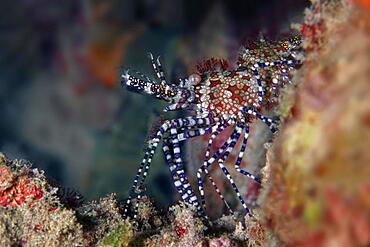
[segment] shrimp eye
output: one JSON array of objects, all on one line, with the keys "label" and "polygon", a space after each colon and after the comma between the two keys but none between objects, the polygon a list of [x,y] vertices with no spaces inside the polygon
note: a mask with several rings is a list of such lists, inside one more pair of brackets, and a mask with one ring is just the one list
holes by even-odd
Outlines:
[{"label": "shrimp eye", "polygon": [[188,79],[192,85],[196,85],[200,83],[201,79],[200,75],[196,74],[191,74],[193,75],[190,75]]}]

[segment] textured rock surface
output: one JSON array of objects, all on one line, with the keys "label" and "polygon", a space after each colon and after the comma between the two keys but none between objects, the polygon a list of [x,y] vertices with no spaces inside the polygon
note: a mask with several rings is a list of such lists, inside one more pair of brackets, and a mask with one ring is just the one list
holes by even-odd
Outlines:
[{"label": "textured rock surface", "polygon": [[162,213],[158,211],[148,197],[144,196],[139,203],[137,222],[124,220],[121,213],[122,205],[118,202],[115,193],[95,201],[83,203],[81,197],[78,193],[51,184],[39,170],[33,169],[27,161],[10,160],[1,154],[0,159],[0,246],[99,246],[103,247],[114,246],[200,246],[208,245],[215,246],[229,246],[263,241],[263,230],[260,224],[254,219],[249,219],[244,222],[248,226],[244,226],[232,216],[225,216],[212,227],[207,227],[194,210],[186,207],[183,203],[173,206],[166,212]]},{"label": "textured rock surface", "polygon": [[0,159],[0,182],[1,186],[0,193],[0,231],[1,235],[0,242],[0,246],[12,246],[16,245],[29,246],[60,246],[64,245],[71,246],[75,246],[83,242],[82,227],[77,221],[74,210],[69,209],[63,206],[57,196],[57,189],[49,185],[46,180],[44,175],[36,169],[31,169],[30,165],[26,162],[17,160],[11,161],[1,154]]},{"label": "textured rock surface", "polygon": [[53,184],[38,170],[32,168],[28,162],[8,159],[0,154],[0,246],[193,246],[370,246],[370,154],[368,150],[370,145],[370,22],[367,1],[313,1],[313,6],[305,12],[304,22],[294,26],[303,33],[306,54],[305,63],[295,76],[293,85],[288,88],[281,97],[279,112],[282,122],[280,130],[272,143],[264,145],[267,150],[266,165],[263,169],[262,188],[257,203],[260,207],[252,211],[256,218],[231,216],[223,216],[213,222],[211,226],[206,224],[189,208],[180,203],[171,207],[167,212],[159,211],[149,198],[144,196],[139,203],[137,223],[122,218],[121,206],[114,193],[99,200],[85,203],[78,193]]},{"label": "textured rock surface", "polygon": [[262,202],[266,225],[282,245],[295,246],[370,246],[370,206],[369,202],[370,170],[370,154],[368,150],[370,143],[370,78],[370,25],[368,13],[343,1],[328,1],[323,3],[316,2],[312,9],[306,12],[305,23],[296,26],[301,29],[305,38],[305,46],[307,50],[305,63],[295,80],[297,88],[284,95],[282,107],[285,114],[284,127],[268,152],[266,172],[269,178],[265,182]]}]

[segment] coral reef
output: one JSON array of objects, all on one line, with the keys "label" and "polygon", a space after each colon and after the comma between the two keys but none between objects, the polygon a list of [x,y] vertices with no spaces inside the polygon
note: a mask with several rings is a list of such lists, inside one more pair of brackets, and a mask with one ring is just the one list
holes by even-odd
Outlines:
[{"label": "coral reef", "polygon": [[0,211],[0,231],[1,235],[0,242],[0,246],[12,246],[16,245],[29,246],[59,246],[63,245],[72,246],[77,246],[83,242],[82,227],[78,224],[77,219],[73,210],[63,207],[56,195],[57,189],[52,187],[48,184],[44,175],[36,169],[32,169],[27,162],[18,160],[11,161],[1,154],[0,159],[0,169],[1,173],[0,178],[0,200],[1,204]]},{"label": "coral reef", "polygon": [[[121,211],[122,205],[118,202],[115,193],[96,201],[84,203],[70,204],[71,200],[66,200],[65,195],[57,192],[63,188],[53,187],[40,170],[34,169],[26,161],[10,160],[1,154],[0,199],[1,203],[0,210],[0,233],[2,237],[0,241],[0,246],[101,246],[197,246],[238,246],[242,244],[261,243],[264,239],[264,231],[261,225],[254,219],[236,220],[233,215],[223,217],[210,225],[202,221],[194,208],[186,207],[182,202],[173,206],[165,213],[158,210],[153,204],[148,197],[144,196],[139,203],[137,221],[123,220]],[[73,197],[78,193],[67,193]]]},{"label": "coral reef", "polygon": [[264,172],[269,175],[265,182],[261,200],[266,226],[272,231],[275,238],[279,240],[280,245],[297,246],[370,246],[370,213],[369,200],[370,156],[368,151],[370,128],[370,106],[369,101],[370,93],[369,80],[370,44],[369,40],[370,20],[367,12],[344,1],[317,1],[310,10],[306,11],[304,23],[295,26],[301,30],[305,39],[304,45],[307,50],[305,65],[296,77],[297,88],[286,94],[283,99],[284,127],[268,152],[267,158],[268,162]]},{"label": "coral reef", "polygon": [[[192,246],[370,246],[370,240],[370,156],[368,149],[370,142],[370,86],[369,82],[370,62],[370,21],[367,1],[313,1],[312,7],[306,10],[304,21],[293,26],[304,35],[305,63],[293,79],[293,83],[279,99],[280,130],[272,142],[267,144],[255,160],[267,160],[262,170],[262,185],[256,202],[257,206],[252,212],[254,216],[224,215],[208,222],[199,217],[195,210],[180,203],[173,205],[167,210],[159,210],[148,196],[141,197],[138,205],[136,221],[122,219],[122,205],[114,193],[96,201],[84,202],[81,195],[73,190],[62,188],[25,160],[11,160],[0,153],[0,246],[179,246],[183,247]],[[266,134],[261,131],[256,134],[255,140],[267,140]],[[243,193],[259,190],[245,186]],[[220,203],[215,200],[210,206],[216,209]],[[262,146],[256,142],[252,146]]]}]

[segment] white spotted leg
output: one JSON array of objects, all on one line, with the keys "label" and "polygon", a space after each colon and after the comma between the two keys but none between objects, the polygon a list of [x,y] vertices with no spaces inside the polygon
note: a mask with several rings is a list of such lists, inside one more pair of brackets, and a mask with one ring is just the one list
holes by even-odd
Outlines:
[{"label": "white spotted leg", "polygon": [[[201,204],[204,212],[205,210],[206,212],[205,195],[203,187],[203,182],[202,173],[204,172],[214,188],[215,188],[216,192],[220,198],[224,203],[230,213],[233,213],[230,207],[220,191],[217,186],[212,177],[209,173],[207,169],[207,162],[210,158],[211,147],[212,147],[213,142],[218,135],[220,133],[226,128],[226,124],[223,123],[218,125],[217,129],[212,133],[208,141],[208,144],[204,160],[204,164],[199,168],[197,172],[198,188],[199,191],[201,196]],[[213,155],[217,158],[216,156],[220,156],[221,151],[218,155]],[[224,144],[225,149],[227,144]]]},{"label": "white spotted leg", "polygon": [[[246,209],[247,213],[249,213],[249,209],[248,209],[235,184],[229,177],[230,175],[227,170],[223,165],[223,163],[227,158],[232,150],[235,146],[237,141],[239,138],[244,127],[244,123],[237,123],[236,127],[230,136],[220,148],[214,153],[210,159],[208,159],[198,171],[199,174],[202,171],[206,171],[208,167],[209,167],[213,164],[215,160],[221,156],[221,154],[223,154],[220,160],[223,161],[219,165],[224,173],[231,183],[234,190],[237,194],[240,201],[245,209]],[[202,201],[202,205],[205,210],[205,201],[204,192],[202,197],[201,195]],[[221,199],[225,202],[226,202],[223,197],[221,193],[218,194],[221,194]],[[229,210],[232,212],[230,208],[229,206]],[[225,151],[226,147],[228,149]],[[198,184],[198,186],[200,185],[202,184]],[[228,207],[227,203],[226,204]]]},{"label": "white spotted leg", "polygon": [[[170,167],[171,174],[173,178],[175,186],[182,198],[186,203],[194,206],[197,210],[199,214],[208,219],[207,215],[205,213],[205,208],[201,207],[195,199],[196,198],[185,175],[182,164],[175,164],[176,157],[180,157],[179,155],[175,156],[175,149],[170,147],[170,142],[169,138],[164,139],[163,149],[167,162]],[[177,139],[180,141],[184,141],[190,138],[207,134],[212,132],[213,140],[217,134],[217,133],[221,132],[226,126],[223,122],[219,122],[215,126],[206,128],[201,128],[193,130],[186,130],[188,131],[177,134]],[[204,170],[219,196],[223,201],[231,213],[233,213],[231,209],[216,185],[212,178],[207,169]],[[208,147],[207,155],[209,158],[210,147]],[[198,184],[202,183],[202,179],[198,180]],[[176,135],[172,135],[173,138]],[[212,146],[212,140],[210,144]],[[171,150],[174,152],[171,154]],[[203,200],[204,198],[204,192],[203,194]],[[193,200],[190,199],[193,198]]]},{"label": "white spotted leg", "polygon": [[[178,128],[185,127],[190,127],[194,126],[198,124],[199,125],[200,118],[203,126],[208,126],[213,124],[220,119],[210,116],[207,117],[201,118],[193,117],[189,117],[167,121],[161,125],[156,134],[153,138],[148,141],[148,147],[145,152],[144,157],[141,163],[136,175],[127,200],[126,201],[123,212],[123,216],[127,217],[128,210],[132,199],[136,194],[140,193],[140,189],[144,183],[153,157],[156,149],[163,135],[169,130],[171,125],[176,124]],[[141,183],[138,185],[139,181]]]},{"label": "white spotted leg", "polygon": [[152,54],[153,53],[149,53],[150,61],[151,59],[152,66],[155,72],[157,77],[160,81],[161,84],[164,85],[166,84],[166,80],[164,74],[162,66],[160,62],[159,55],[156,60],[154,58]]},{"label": "white spotted leg", "polygon": [[261,114],[256,111],[255,111],[253,107],[243,107],[242,110],[242,112],[249,115],[253,115],[255,117],[259,119],[268,126],[272,133],[274,133],[277,131],[278,119],[273,119],[265,116]]},{"label": "white spotted leg", "polygon": [[240,173],[246,176],[251,179],[260,184],[260,179],[256,177],[252,174],[245,170],[241,169],[241,163],[244,156],[247,144],[247,142],[249,135],[249,127],[250,126],[246,125],[244,133],[243,142],[237,159],[235,163],[235,169]]},{"label": "white spotted leg", "polygon": [[223,155],[222,156],[218,161],[219,166],[226,177],[230,183],[232,187],[243,207],[248,215],[252,216],[249,209],[241,195],[233,179],[228,170],[224,165],[225,160],[226,160],[230,153],[234,148],[245,126],[244,123],[238,123],[237,121],[236,127],[234,133],[231,137],[231,141],[230,144]]},{"label": "white spotted leg", "polygon": [[190,200],[194,195],[192,191],[189,183],[184,171],[184,167],[181,160],[181,151],[178,147],[178,145],[174,145],[174,143],[178,143],[185,140],[198,136],[204,135],[210,133],[212,130],[212,126],[207,128],[202,128],[190,130],[186,130],[182,132],[177,134],[172,132],[173,134],[163,140],[163,149],[167,164],[169,165],[170,171],[174,181],[175,186],[184,201],[189,204],[196,206],[194,199]]},{"label": "white spotted leg", "polygon": [[[176,173],[180,174],[184,173],[183,167],[183,163],[181,155],[180,143],[178,137],[177,139],[178,134],[177,129],[178,127],[175,122],[171,127],[170,132],[170,136],[173,148],[174,167],[173,168],[177,170]],[[187,201],[191,204],[198,208],[198,203],[197,198],[194,193],[189,183],[186,178],[186,175],[178,180],[178,184],[180,182],[185,189],[181,195],[183,199],[185,202]],[[206,130],[201,128],[200,128],[197,133],[198,135],[202,135],[206,134]],[[197,120],[198,127],[204,124],[204,120],[200,118],[200,119]],[[187,198],[190,197],[190,199]]]}]

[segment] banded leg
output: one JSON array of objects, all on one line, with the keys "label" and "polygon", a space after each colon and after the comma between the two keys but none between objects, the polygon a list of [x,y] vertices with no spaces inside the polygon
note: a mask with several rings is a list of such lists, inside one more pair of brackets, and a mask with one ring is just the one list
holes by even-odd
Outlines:
[{"label": "banded leg", "polygon": [[[208,219],[203,208],[199,205],[197,200],[194,201],[195,196],[188,181],[183,169],[183,166],[177,165],[173,162],[175,154],[173,152],[172,156],[170,150],[176,150],[173,148],[168,147],[170,142],[167,137],[165,140],[164,138],[163,150],[165,154],[166,160],[170,168],[171,174],[173,178],[175,186],[182,198],[186,203],[194,206],[197,210],[199,214]],[[180,141],[183,141],[189,138],[202,135],[213,132],[214,133],[221,130],[219,123],[214,126],[206,129],[202,128],[194,130],[190,130],[189,133],[184,132],[177,135],[177,139]],[[211,176],[209,175],[207,169],[205,171],[220,197],[222,199],[229,210],[232,214],[232,211],[228,204],[214,182]],[[222,130],[226,127],[222,122]]]},{"label": "banded leg", "polygon": [[[212,136],[210,138],[205,157],[205,161],[209,160],[210,153],[210,149],[214,139],[220,132],[226,128],[226,125],[222,122],[217,124],[213,127],[206,130],[206,133],[200,133],[193,135],[185,133],[178,134],[179,141],[183,141],[187,139],[196,135],[203,135],[212,132]],[[209,174],[207,169],[206,169],[202,171],[204,171],[221,199],[223,200],[227,208],[232,212],[231,209],[228,204],[224,199],[223,195],[222,194],[219,190],[213,179],[211,175]],[[204,192],[202,188],[202,182],[201,173],[197,172],[198,184],[198,188],[202,196],[204,202]],[[198,130],[195,130],[196,134]],[[199,131],[202,132],[202,130]]]},{"label": "banded leg", "polygon": [[248,125],[243,129],[245,130],[244,134],[243,141],[238,157],[235,164],[235,169],[240,173],[246,176],[251,179],[260,184],[261,183],[259,178],[256,177],[252,174],[245,170],[241,169],[240,165],[245,153],[247,142],[249,135],[249,127]]},{"label": "banded leg", "polygon": [[233,179],[228,170],[224,165],[224,163],[226,159],[235,146],[237,141],[239,138],[244,128],[244,123],[237,123],[235,130],[236,132],[232,137],[231,135],[231,140],[230,144],[223,155],[222,156],[218,161],[219,166],[228,180],[232,186],[233,189],[237,195],[239,200],[241,203],[247,214],[251,216],[251,215],[250,211],[240,193]]},{"label": "banded leg", "polygon": [[[233,211],[218,188],[212,177],[209,173],[207,169],[204,170],[204,171],[211,183],[219,197],[223,202],[230,214],[231,214],[235,213]],[[202,210],[205,210],[205,200],[204,203],[204,209]],[[204,197],[203,195],[203,199],[204,201]]]},{"label": "banded leg", "polygon": [[258,72],[258,66],[257,64],[257,68],[256,65],[253,67],[251,67],[252,70],[257,82],[258,88],[258,93],[257,91],[258,95],[257,99],[258,101],[258,106],[261,107],[262,105],[263,96],[264,92],[264,88],[263,88],[260,76]]},{"label": "banded leg", "polygon": [[173,142],[175,140],[179,141],[183,141],[193,137],[204,135],[212,131],[212,126],[207,128],[201,128],[193,130],[188,130],[181,133],[177,134],[177,136],[171,136],[163,140],[163,149],[168,166],[169,164],[170,171],[174,181],[175,186],[182,198],[185,202],[193,205],[197,207],[197,205],[194,205],[193,201],[189,201],[194,195],[184,171],[182,164],[177,164],[174,162],[177,157],[181,156],[181,153],[176,156],[174,152],[172,153],[170,152],[175,150],[175,148],[170,146]]},{"label": "banded leg", "polygon": [[[139,190],[137,185],[140,180],[142,181],[146,180],[145,179],[146,174],[149,169],[149,165],[151,164],[146,164],[147,159],[150,153],[150,151],[152,147],[150,146],[148,146],[145,152],[144,157],[140,164],[139,168],[135,176],[133,184],[131,187],[128,198],[126,201],[123,212],[123,217],[126,218],[131,201],[133,199],[133,195],[138,195],[140,194],[140,190]],[[134,218],[136,218],[136,214],[135,212]],[[145,172],[143,175],[143,170],[145,170]],[[143,176],[144,178],[141,177]]]},{"label": "banded leg", "polygon": [[[176,169],[176,173],[179,175],[184,174],[183,166],[183,162],[181,156],[181,152],[179,140],[177,137],[178,134],[176,126],[172,126],[170,130],[170,136],[173,147],[173,153],[174,165],[173,170]],[[178,183],[182,184],[182,185],[185,189],[181,195],[184,201],[188,202],[196,207],[198,207],[198,203],[197,198],[194,193],[186,177],[187,176],[184,176],[179,178]],[[202,134],[205,134],[205,130],[201,128]],[[190,197],[190,199],[186,198]]]},{"label": "banded leg", "polygon": [[246,113],[250,115],[254,115],[254,116],[259,119],[267,125],[270,129],[272,133],[275,133],[277,131],[277,127],[278,121],[275,119],[274,119],[264,116],[261,114],[255,111],[253,107],[243,107],[242,110],[245,114]]},{"label": "banded leg", "polygon": [[209,139],[207,148],[206,152],[203,166],[200,167],[197,172],[198,189],[200,193],[201,197],[201,202],[203,210],[204,211],[206,210],[205,201],[205,196],[203,188],[202,173],[203,172],[206,174],[212,185],[215,188],[216,192],[224,203],[230,212],[232,213],[232,211],[222,194],[219,190],[211,175],[209,174],[207,169],[206,168],[206,163],[209,159],[211,148],[212,145],[214,140],[218,135],[220,133],[226,128],[226,124],[220,124],[215,131],[214,131]]},{"label": "banded leg", "polygon": [[184,170],[181,168],[177,168],[176,164],[174,164],[173,155],[174,154],[170,151],[174,149],[173,148],[169,139],[167,138],[163,140],[163,144],[162,148],[166,161],[166,162],[169,167],[170,172],[173,180],[173,182],[177,191],[186,203],[188,203],[188,200],[182,196],[185,191],[184,184],[179,181],[180,178],[186,179],[187,183],[187,179],[184,172],[181,172]]},{"label": "banded leg", "polygon": [[[134,194],[141,191],[135,191],[142,186],[144,182],[147,175],[148,170],[149,170],[152,158],[154,155],[156,148],[162,137],[170,128],[170,126],[174,124],[178,126],[179,128],[184,127],[191,127],[197,125],[203,125],[207,126],[212,125],[219,119],[217,118],[213,118],[212,116],[208,116],[203,118],[189,117],[167,121],[163,124],[160,127],[154,138],[151,139],[147,148],[145,152],[144,156],[134,180],[133,184],[131,188],[129,196],[125,204],[124,209],[123,216],[127,218],[128,209]],[[139,180],[140,183],[138,187]]]},{"label": "banded leg", "polygon": [[[171,122],[167,121],[161,125],[156,134],[155,137],[150,140],[148,146],[145,151],[144,156],[140,164],[140,166],[134,179],[134,181],[130,191],[129,196],[125,204],[124,209],[123,215],[126,219],[128,210],[131,201],[133,197],[133,196],[141,192],[139,191],[135,191],[139,189],[144,182],[151,164],[151,160],[155,152],[157,146],[165,132],[169,129]],[[140,185],[138,186],[139,181],[140,181]]]},{"label": "banded leg", "polygon": [[[212,157],[204,161],[203,165],[199,168],[198,173],[200,173],[200,177],[202,172],[208,174],[208,172],[207,168],[213,164],[215,160],[221,156],[221,155],[230,144],[231,142],[231,138],[235,133],[235,129],[232,134],[230,136],[227,141],[225,141],[223,145],[212,155]],[[228,205],[221,192],[217,189],[216,190],[216,191],[219,195],[219,196],[223,201],[230,211],[232,212],[232,211]],[[205,203],[204,190],[203,193],[203,197],[201,192],[202,205],[205,211],[206,208]],[[217,188],[216,184],[211,180],[213,182],[212,184],[216,189]]]},{"label": "banded leg", "polygon": [[[222,154],[227,146],[227,149],[219,161],[219,165],[221,169],[231,184],[233,189],[236,193],[240,202],[245,210],[246,210],[247,214],[251,215],[249,210],[236,185],[230,174],[227,169],[223,164],[236,144],[236,143],[240,136],[242,132],[244,127],[244,123],[238,124],[240,123],[238,123],[234,131],[229,138],[223,145],[223,146],[218,149],[213,155],[212,158],[207,161],[206,165],[207,169],[218,157]],[[204,199],[204,195],[202,198]],[[204,201],[201,202],[204,203]]]},{"label": "banded leg", "polygon": [[196,197],[193,191],[183,168],[184,167],[178,167],[174,162],[174,153],[170,152],[174,150],[170,145],[170,140],[166,138],[163,142],[163,150],[166,158],[166,162],[170,168],[171,175],[173,179],[173,182],[177,191],[180,195],[183,201],[188,205],[193,206],[196,210],[199,216],[201,216],[208,220],[206,213],[202,209],[199,204],[197,200],[192,200],[192,198]]},{"label": "banded leg", "polygon": [[163,69],[160,61],[160,57],[158,55],[156,62],[158,66],[158,69],[159,77],[158,77],[163,85],[167,83],[166,82]]},{"label": "banded leg", "polygon": [[174,148],[170,146],[173,143],[168,139],[163,140],[163,150],[166,157],[166,162],[169,166],[174,185],[177,191],[186,205],[193,206],[197,210],[198,214],[203,216],[207,218],[205,214],[199,205],[196,197],[189,182],[184,170],[184,167],[175,164],[174,159],[174,152],[170,152],[174,150]]},{"label": "banded leg", "polygon": [[149,52],[149,56],[151,60],[152,66],[155,72],[158,79],[159,79],[161,84],[166,84],[166,81],[164,75],[163,69],[158,56],[156,60],[155,60],[151,52],[150,54]]},{"label": "banded leg", "polygon": [[[226,125],[222,122],[217,124],[211,128],[206,129],[206,133],[202,133],[203,130],[195,130],[195,132],[192,136],[191,131],[190,134],[184,133],[178,134],[178,137],[179,141],[183,141],[191,137],[195,136],[202,135],[212,132],[213,134],[214,135],[210,138],[213,140],[218,133],[225,129]],[[224,203],[231,213],[232,211],[228,204],[224,199],[222,195],[210,174],[209,175],[208,170],[204,170],[215,189],[219,196],[224,202]],[[208,159],[210,151],[210,146],[212,145],[212,141],[211,142],[208,146],[206,156],[206,160]],[[198,179],[198,185],[202,186],[202,182],[201,178],[199,179],[200,174],[199,172],[197,173]],[[201,209],[204,209],[199,207],[198,206],[198,211],[202,213],[205,217],[205,211]],[[204,201],[204,193],[202,189],[203,188],[200,188],[203,199]],[[181,181],[177,183],[180,186]],[[170,157],[168,155],[168,162]],[[176,187],[180,190],[182,188]],[[174,166],[173,170],[176,166]],[[187,192],[189,193],[189,189]]]},{"label": "banded leg", "polygon": [[[205,171],[205,173],[208,173],[207,168],[213,164],[215,160],[221,156],[221,155],[225,150],[227,148],[234,142],[235,136],[236,138],[235,142],[233,145],[235,146],[237,140],[239,139],[240,135],[240,133],[238,136],[238,130],[236,127],[228,139],[224,143],[212,156],[211,158],[204,162],[203,166],[197,171],[200,172]],[[224,199],[221,193],[217,193],[219,194],[221,198],[229,209],[232,212],[226,201]],[[202,205],[205,211],[205,199],[203,195],[202,200]],[[226,154],[224,158],[226,160],[232,149],[230,149],[230,151],[224,153]]]}]

